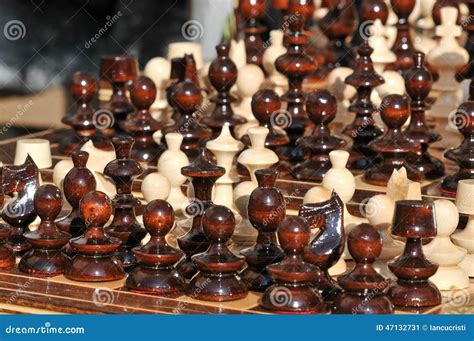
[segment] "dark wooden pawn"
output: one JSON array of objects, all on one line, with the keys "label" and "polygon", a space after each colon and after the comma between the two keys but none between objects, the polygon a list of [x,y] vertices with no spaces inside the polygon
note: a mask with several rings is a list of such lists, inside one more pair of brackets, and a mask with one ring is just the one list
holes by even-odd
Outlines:
[{"label": "dark wooden pawn", "polygon": [[458,108],[454,116],[454,120],[459,132],[463,135],[464,139],[462,143],[456,148],[447,150],[444,155],[447,159],[451,160],[457,163],[459,167],[457,172],[444,178],[440,189],[442,194],[453,197],[456,196],[458,182],[463,179],[474,179],[474,109],[473,84],[471,81],[471,93],[469,101],[462,103]]},{"label": "dark wooden pawn", "polygon": [[94,176],[90,170],[86,168],[89,155],[86,151],[76,151],[72,153],[72,158],[74,166],[66,175],[63,182],[63,186],[64,196],[71,206],[72,208],[71,212],[65,217],[57,222],[57,225],[60,230],[70,233],[74,238],[84,234],[86,225],[79,212],[79,202],[84,195],[96,189],[96,181]]},{"label": "dark wooden pawn", "polygon": [[348,241],[348,249],[356,264],[355,268],[349,272],[339,276],[338,281],[340,285],[345,291],[339,295],[334,303],[332,310],[332,314],[394,314],[394,306],[384,293],[390,282],[375,271],[373,264],[382,251],[382,238],[379,233],[372,225],[364,223],[357,226],[349,232]]},{"label": "dark wooden pawn", "polygon": [[421,152],[417,153],[410,153],[408,156],[408,163],[424,174],[425,178],[430,180],[438,178],[444,175],[444,166],[442,161],[430,155],[428,149],[430,144],[441,140],[441,135],[431,132],[425,120],[425,111],[429,109],[426,99],[430,92],[432,87],[433,81],[431,73],[425,66],[424,59],[425,55],[421,52],[416,52],[413,57],[414,59],[414,66],[407,70],[405,77],[405,84],[406,90],[411,99],[411,109],[410,124],[404,133],[410,139],[417,142],[421,145]]},{"label": "dark wooden pawn", "polygon": [[416,141],[410,140],[402,131],[402,127],[409,117],[410,109],[409,97],[395,94],[386,96],[382,101],[381,106],[381,117],[388,128],[384,135],[369,143],[369,147],[373,152],[381,155],[382,161],[375,164],[365,171],[364,180],[368,183],[380,186],[386,186],[394,170],[405,166],[407,173],[407,177],[411,180],[419,182],[424,181],[424,174],[407,163],[406,158],[409,153],[414,153],[421,152],[421,145]]},{"label": "dark wooden pawn", "polygon": [[283,195],[275,186],[275,183],[278,173],[275,169],[259,169],[255,173],[258,183],[258,187],[253,190],[250,195],[248,205],[248,214],[250,223],[257,229],[258,233],[256,244],[249,248],[242,250],[241,254],[245,256],[248,266],[242,273],[243,278],[250,290],[257,291],[264,291],[274,283],[266,267],[271,264],[276,263],[282,260],[284,256],[283,250],[279,247],[276,238],[276,232],[279,224],[285,217],[286,211],[286,207]]},{"label": "dark wooden pawn", "polygon": [[318,233],[305,250],[304,255],[304,260],[318,267],[318,270],[312,280],[313,285],[317,288],[326,303],[331,304],[342,290],[329,274],[328,270],[332,266],[339,260],[344,250],[345,240],[343,213],[344,204],[337,194],[333,191],[330,199],[324,202],[302,205],[299,211],[299,216],[304,217],[312,229],[319,229]]},{"label": "dark wooden pawn", "polygon": [[181,173],[185,176],[190,178],[190,181],[194,190],[194,198],[191,198],[190,205],[186,208],[186,212],[192,219],[192,225],[190,230],[183,236],[178,239],[178,244],[181,250],[185,251],[186,257],[178,266],[179,272],[187,279],[191,278],[197,271],[196,267],[190,258],[195,254],[204,252],[208,249],[210,242],[207,237],[202,228],[202,219],[205,210],[214,205],[212,202],[212,188],[218,178],[225,174],[225,169],[216,165],[212,162],[212,156],[207,149],[202,148],[198,157],[189,165],[181,169]]},{"label": "dark wooden pawn", "polygon": [[131,250],[133,247],[138,246],[147,233],[138,222],[135,215],[135,209],[141,205],[140,201],[132,195],[132,183],[135,178],[142,174],[143,170],[138,162],[130,158],[132,146],[135,140],[131,137],[114,137],[112,140],[116,154],[116,159],[107,164],[104,170],[104,174],[112,179],[116,187],[116,195],[113,200],[114,213],[112,222],[105,229],[111,236],[121,240],[121,245],[118,254],[124,268],[128,269],[136,264],[136,260]]},{"label": "dark wooden pawn", "polygon": [[185,79],[184,81],[180,82],[173,87],[173,92],[171,96],[172,103],[179,114],[176,115],[176,122],[162,129],[163,136],[170,132],[179,132],[183,137],[183,141],[181,145],[181,150],[192,160],[198,156],[200,147],[204,147],[206,142],[212,137],[212,130],[200,123],[199,119],[205,109],[201,106],[203,99],[201,91],[199,87],[194,82],[189,79]]},{"label": "dark wooden pawn", "polygon": [[288,216],[278,225],[278,237],[280,244],[284,251],[286,256],[281,262],[267,266],[267,269],[276,283],[266,289],[262,297],[261,302],[262,307],[271,311],[282,313],[318,313],[325,312],[325,305],[318,290],[310,283],[318,271],[317,267],[305,262],[303,258],[304,249],[308,244],[310,240],[310,227],[304,219],[298,216]]},{"label": "dark wooden pawn", "polygon": [[229,57],[230,46],[223,44],[216,46],[217,58],[210,64],[209,71],[209,78],[212,85],[218,93],[209,100],[215,105],[212,113],[208,116],[203,118],[201,122],[212,129],[214,137],[217,137],[220,133],[224,123],[228,123],[232,132],[236,125],[242,124],[246,122],[246,119],[238,115],[235,115],[232,108],[232,104],[236,99],[230,94],[230,90],[237,80],[237,68],[234,62]]},{"label": "dark wooden pawn", "polygon": [[399,237],[406,238],[405,248],[401,256],[394,261],[388,264],[390,271],[397,277],[397,281],[390,286],[388,291],[388,295],[393,304],[399,307],[406,308],[417,308],[437,305],[441,303],[441,294],[435,285],[427,279],[435,274],[438,268],[437,264],[432,263],[425,258],[422,247],[422,238],[430,238],[436,236],[436,227],[434,215],[434,208],[433,204],[419,200],[401,200],[396,202],[395,210],[392,225],[392,234]]},{"label": "dark wooden pawn", "polygon": [[376,19],[380,19],[383,25],[385,25],[387,21],[389,13],[387,3],[383,0],[362,0],[360,6],[358,6],[358,28],[354,30],[351,42],[351,48],[357,48],[363,41],[363,36],[366,37],[370,36],[370,33],[368,29],[370,26]]},{"label": "dark wooden pawn", "polygon": [[176,270],[174,266],[184,255],[183,252],[168,245],[166,241],[166,235],[170,232],[174,225],[174,221],[175,217],[173,209],[170,204],[163,200],[158,200],[150,201],[145,208],[143,215],[143,221],[146,229],[151,236],[149,242],[142,246],[137,247],[132,250],[139,264],[130,273],[126,282],[126,286],[129,290],[163,296],[176,296],[182,293],[185,287],[185,282],[183,278]]},{"label": "dark wooden pawn", "polygon": [[114,128],[119,130],[121,127],[121,123],[125,121],[128,114],[132,113],[135,110],[133,106],[126,95],[127,83],[135,80],[138,74],[138,63],[136,57],[130,56],[120,56],[110,55],[108,56],[103,56],[100,61],[100,70],[101,78],[111,84],[113,93],[109,101],[102,106],[102,108],[110,111],[113,115],[114,123],[113,127],[101,130],[102,134],[111,137],[115,134]]},{"label": "dark wooden pawn", "polygon": [[262,37],[262,35],[266,32],[267,28],[260,23],[261,19],[265,16],[266,4],[266,0],[240,0],[239,3],[238,10],[245,25],[242,31],[245,35],[246,60],[247,64],[255,64],[263,69],[263,64],[262,59],[265,48]]},{"label": "dark wooden pawn", "polygon": [[66,278],[77,281],[92,282],[100,282],[118,280],[124,278],[126,275],[119,260],[115,255],[121,244],[121,240],[110,236],[105,232],[103,227],[110,218],[113,209],[111,200],[105,193],[98,191],[94,191],[86,194],[80,201],[80,212],[87,226],[86,232],[80,237],[74,238],[70,240],[70,244],[76,254],[67,266],[65,273]]},{"label": "dark wooden pawn", "polygon": [[29,232],[29,224],[33,222],[37,215],[33,203],[34,196],[36,191],[39,186],[39,170],[29,154],[22,165],[4,165],[2,175],[2,189],[4,194],[9,195],[17,194],[16,199],[9,202],[3,209],[1,215],[3,219],[11,228],[11,232],[7,240],[7,245],[15,254],[20,255],[29,250],[31,247],[22,234]]},{"label": "dark wooden pawn", "polygon": [[[251,105],[252,113],[259,123],[260,126],[265,127],[269,130],[269,132],[265,141],[265,147],[269,148],[277,153],[278,156],[285,152],[282,150],[289,144],[289,140],[288,136],[284,130],[279,128],[280,119],[286,120],[285,112],[281,108],[281,102],[277,93],[271,89],[263,89],[256,92],[252,97]],[[273,168],[278,169],[281,175],[286,175],[291,171],[291,167],[287,162],[280,160]],[[241,139],[241,140],[248,148],[251,144],[248,134],[245,134]]]},{"label": "dark wooden pawn", "polygon": [[152,80],[145,76],[140,76],[134,81],[130,87],[130,97],[133,104],[136,108],[135,112],[129,115],[126,121],[122,125],[123,130],[131,134],[134,138],[135,142],[132,149],[131,158],[146,165],[156,165],[159,156],[163,150],[160,146],[156,144],[153,138],[153,134],[162,128],[163,124],[152,117],[150,112],[150,108],[156,98],[157,91],[156,86]]},{"label": "dark wooden pawn", "polygon": [[41,222],[36,231],[24,233],[24,238],[32,245],[32,249],[22,256],[19,265],[19,270],[32,276],[45,277],[50,277],[63,274],[70,259],[60,249],[66,245],[71,237],[70,234],[59,230],[54,221],[61,211],[62,207],[61,190],[53,185],[47,184],[38,188],[34,197],[34,207],[37,214],[40,218]]},{"label": "dark wooden pawn", "polygon": [[289,22],[289,28],[285,33],[284,40],[284,44],[287,48],[287,52],[276,59],[275,64],[276,69],[288,79],[288,83],[289,89],[280,99],[286,103],[286,116],[280,119],[282,124],[277,123],[278,127],[284,129],[287,133],[290,140],[290,144],[282,148],[282,154],[279,155],[280,159],[287,160],[291,162],[298,162],[304,160],[304,151],[296,146],[296,140],[305,134],[307,127],[311,125],[305,113],[304,102],[305,104],[305,94],[302,89],[302,84],[305,77],[314,72],[316,68],[314,61],[305,51],[305,47],[309,44],[309,40],[303,31],[304,17],[295,14]]},{"label": "dark wooden pawn", "polygon": [[97,84],[94,76],[85,72],[76,72],[72,77],[70,85],[70,90],[72,97],[76,104],[76,108],[75,112],[66,116],[62,120],[63,123],[72,127],[74,131],[74,135],[66,138],[62,140],[59,147],[59,151],[63,154],[69,155],[72,151],[80,149],[84,143],[93,138],[96,133],[96,128],[94,124],[94,113],[95,111],[90,102],[93,100],[97,89]]},{"label": "dark wooden pawn", "polygon": [[[5,224],[0,223],[0,269],[7,269],[13,267],[15,263],[15,256],[10,248],[6,247],[6,243],[7,239],[11,232],[11,229]],[[0,209],[3,207],[4,197],[2,189],[0,187]],[[0,170],[0,184],[2,177],[2,173]]]},{"label": "dark wooden pawn", "polygon": [[299,147],[309,151],[309,159],[295,166],[292,173],[297,179],[304,180],[316,181],[320,182],[326,173],[331,167],[331,163],[329,159],[329,154],[332,150],[339,149],[345,146],[346,142],[342,139],[331,134],[329,124],[334,120],[337,110],[337,100],[328,90],[316,90],[307,95],[306,104],[306,111],[309,118],[313,123],[315,127],[312,135],[300,137],[296,143]]},{"label": "dark wooden pawn", "polygon": [[395,41],[392,47],[392,51],[396,54],[397,59],[395,63],[388,67],[403,74],[413,66],[413,55],[416,51],[411,38],[410,25],[408,18],[415,7],[416,0],[391,0],[392,9],[398,18],[397,26],[397,33]]},{"label": "dark wooden pawn", "polygon": [[370,56],[374,50],[369,45],[366,38],[363,43],[358,49],[359,58],[354,72],[345,79],[345,83],[354,86],[357,90],[357,97],[347,109],[356,115],[352,124],[344,128],[343,133],[352,138],[353,144],[350,150],[350,156],[348,164],[348,168],[355,170],[364,170],[376,160],[377,156],[368,146],[368,144],[382,134],[382,130],[376,126],[372,115],[378,110],[370,99],[373,88],[384,83],[383,78],[375,72]]},{"label": "dark wooden pawn", "polygon": [[210,242],[210,245],[206,252],[192,256],[192,260],[199,270],[199,271],[191,280],[187,288],[187,294],[193,298],[208,301],[229,301],[241,299],[247,296],[248,292],[247,286],[241,278],[238,272],[245,266],[245,261],[243,257],[237,256],[230,251],[226,244],[232,236],[235,226],[235,218],[233,213],[225,206],[218,205],[210,207],[206,210],[202,218],[202,228],[204,233]]}]

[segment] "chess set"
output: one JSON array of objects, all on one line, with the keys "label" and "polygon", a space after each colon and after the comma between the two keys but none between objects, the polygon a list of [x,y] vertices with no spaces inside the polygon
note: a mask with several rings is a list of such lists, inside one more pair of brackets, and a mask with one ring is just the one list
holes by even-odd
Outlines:
[{"label": "chess set", "polygon": [[[217,57],[207,64],[201,60],[200,45],[191,42],[170,44],[168,58],[152,58],[141,72],[134,56],[103,56],[100,62],[99,77],[80,71],[72,76],[70,91],[76,108],[63,117],[64,128],[51,129],[0,142],[3,153],[0,201],[0,313],[59,313],[266,314],[474,314],[474,87],[470,62],[474,54],[474,1],[364,0],[358,9],[352,1],[272,0],[239,0],[235,8],[235,33],[228,43],[216,46]],[[270,32],[268,41],[263,40],[268,29],[261,22],[269,5],[283,13],[281,28]]]}]

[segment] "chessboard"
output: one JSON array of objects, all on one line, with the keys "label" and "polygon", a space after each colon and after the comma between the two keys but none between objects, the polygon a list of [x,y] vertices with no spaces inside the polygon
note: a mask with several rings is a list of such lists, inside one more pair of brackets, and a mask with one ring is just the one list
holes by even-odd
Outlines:
[{"label": "chessboard", "polygon": [[[155,296],[127,291],[124,286],[125,280],[91,283],[72,281],[61,275],[49,278],[32,277],[20,272],[16,266],[12,269],[0,271],[0,313],[31,314],[115,314],[130,314],[134,313],[153,314],[269,314],[259,304],[261,293],[251,291],[246,298],[229,302],[208,302],[195,299],[184,295],[172,298]],[[471,279],[470,287],[462,290],[442,291],[442,304],[428,309],[418,310],[396,310],[398,314],[414,313],[431,314],[474,314],[474,279]],[[282,192],[287,200],[287,215],[296,214],[307,190],[317,185],[316,183],[294,180],[289,176],[277,179],[277,186]],[[347,208],[351,214],[360,216],[367,199],[376,194],[385,193],[385,188],[365,184],[358,175],[356,193]],[[40,138],[49,140],[51,145],[53,165],[67,157],[58,152],[59,142],[71,133],[66,129],[51,129],[21,137],[22,138]],[[0,142],[3,160],[7,163],[13,161],[17,138]],[[440,181],[425,181],[422,186],[422,196],[429,200],[444,198],[438,193],[433,196]],[[52,168],[40,170],[43,183],[52,183]],[[134,195],[144,202],[140,189],[143,175],[133,183]],[[156,171],[156,167],[149,165],[144,174]],[[449,170],[453,165],[447,163],[446,166]],[[137,214],[141,214],[139,209]]]}]

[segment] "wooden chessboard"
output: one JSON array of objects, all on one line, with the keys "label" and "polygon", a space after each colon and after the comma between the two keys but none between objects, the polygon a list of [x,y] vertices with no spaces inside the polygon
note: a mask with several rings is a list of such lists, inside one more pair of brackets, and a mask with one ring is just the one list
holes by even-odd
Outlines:
[{"label": "wooden chessboard", "polygon": [[[218,303],[200,301],[186,296],[171,298],[165,298],[130,292],[124,288],[124,280],[109,282],[88,283],[74,282],[60,276],[49,278],[34,278],[21,273],[15,268],[10,270],[0,271],[0,313],[60,314],[65,313],[128,313],[199,314],[203,313],[216,314],[263,314],[268,313],[259,307],[260,293],[250,292],[245,299],[230,302]],[[433,307],[419,311],[397,311],[397,313],[452,314],[474,314],[474,279],[472,279],[469,289],[442,292],[443,302],[440,306]],[[289,177],[277,180],[277,185],[288,199],[287,214],[295,214],[307,190],[315,185],[315,183],[296,181]],[[362,206],[366,199],[378,193],[384,193],[386,188],[369,185],[362,182],[359,174],[356,179],[357,187],[354,197],[348,205],[348,209],[352,214],[360,216],[363,211]],[[56,151],[60,140],[71,133],[64,129],[51,129],[26,136],[28,138],[47,138],[51,143],[54,164],[65,158]],[[6,163],[13,162],[16,139],[0,141],[0,159]],[[442,197],[437,190],[440,180],[422,183],[422,193],[425,198],[437,199]],[[52,168],[40,170],[43,182],[52,182]],[[137,179],[133,186],[136,197],[143,199],[140,191],[141,179]],[[453,164],[446,163],[448,174],[453,168]],[[145,173],[156,171],[156,167],[149,167]]]}]

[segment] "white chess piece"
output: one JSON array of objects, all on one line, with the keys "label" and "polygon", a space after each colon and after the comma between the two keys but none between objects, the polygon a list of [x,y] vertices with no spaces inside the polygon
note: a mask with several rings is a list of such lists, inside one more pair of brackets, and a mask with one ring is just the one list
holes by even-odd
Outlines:
[{"label": "white chess piece", "polygon": [[441,117],[446,117],[459,106],[458,89],[459,85],[455,78],[456,72],[461,68],[466,65],[469,60],[469,56],[466,50],[458,43],[457,39],[462,33],[461,27],[456,24],[458,10],[453,7],[444,7],[440,10],[441,14],[441,25],[436,27],[436,34],[440,39],[436,47],[431,50],[427,56],[427,62],[437,69],[440,78],[433,84],[433,90],[437,91],[439,94],[429,113],[434,116]]},{"label": "white chess piece", "polygon": [[341,67],[333,69],[328,75],[327,78],[328,89],[333,93],[336,98],[338,103],[338,107],[337,114],[335,118],[334,122],[347,123],[351,122],[353,118],[348,110],[350,103],[351,99],[356,95],[356,89],[352,86],[345,83],[345,79],[351,74],[353,73],[353,69],[346,67]]},{"label": "white chess piece", "polygon": [[151,78],[156,85],[157,89],[157,95],[155,101],[150,108],[153,110],[162,110],[166,108],[168,104],[166,98],[166,89],[170,74],[171,66],[170,62],[166,59],[161,57],[156,57],[149,60],[145,67],[144,72],[145,76]]},{"label": "white chess piece", "polygon": [[247,120],[247,122],[235,128],[235,136],[239,139],[247,133],[248,128],[260,125],[252,113],[251,106],[252,96],[258,91],[265,78],[262,70],[257,65],[251,64],[247,64],[238,70],[236,85],[238,92],[241,98],[241,102],[236,106],[234,108],[234,113],[243,117]]},{"label": "white chess piece", "polygon": [[389,0],[384,0],[387,5],[388,11],[388,16],[385,27],[386,31],[387,41],[389,48],[392,48],[397,36],[397,30],[396,25],[398,21],[397,15],[394,12],[391,5],[391,1]]},{"label": "white chess piece", "polygon": [[219,136],[215,139],[207,142],[206,146],[215,156],[217,161],[217,165],[225,168],[225,174],[216,180],[213,202],[218,205],[223,205],[236,212],[237,210],[233,200],[233,184],[239,181],[234,169],[233,168],[233,161],[236,154],[243,149],[243,143],[233,138],[230,132],[229,124],[225,123]]},{"label": "white chess piece", "polygon": [[167,200],[178,215],[182,214],[183,207],[185,207],[188,202],[188,198],[182,192],[181,187],[187,179],[184,175],[181,174],[181,168],[186,166],[189,164],[189,160],[185,153],[180,150],[183,139],[183,136],[179,133],[167,133],[165,138],[168,149],[162,153],[158,161],[158,172],[167,178],[171,187],[169,195]]},{"label": "white chess piece", "polygon": [[202,45],[196,42],[192,42],[188,41],[189,42],[174,42],[169,44],[168,47],[167,59],[170,61],[174,58],[180,58],[187,54],[192,54],[196,63],[196,68],[199,69],[203,66]]},{"label": "white chess piece", "polygon": [[280,56],[286,53],[286,49],[283,45],[284,34],[282,30],[271,30],[270,33],[270,39],[271,45],[267,47],[263,55],[263,66],[268,75],[270,80],[274,86],[274,90],[279,96],[283,95],[286,90],[287,86],[287,80],[285,76],[276,70],[275,64],[275,60]]},{"label": "white chess piece", "polygon": [[455,230],[459,221],[459,217],[458,210],[455,204],[448,200],[441,199],[434,202],[436,224],[437,226],[437,235],[431,242],[423,247],[423,251],[427,259],[439,265],[437,273],[429,279],[441,290],[452,290],[463,289],[469,287],[469,278],[465,271],[458,265],[465,257],[467,253],[466,250],[456,245],[451,241],[450,236]]},{"label": "white chess piece", "polygon": [[268,168],[280,161],[278,157],[272,150],[265,148],[265,141],[269,131],[266,127],[253,127],[248,130],[248,134],[251,142],[250,148],[243,151],[238,158],[238,162],[247,168],[249,172],[251,180],[242,182],[235,187],[233,193],[233,199],[239,213],[242,218],[241,222],[237,225],[232,238],[235,243],[242,247],[254,245],[258,233],[248,220],[248,202],[250,194],[258,185],[255,174],[255,170]]},{"label": "white chess piece", "polygon": [[156,199],[166,200],[170,194],[171,188],[170,184],[167,178],[163,175],[157,172],[154,172],[147,175],[143,180],[141,187],[141,191],[146,201],[149,202]]},{"label": "white chess piece", "polygon": [[115,160],[116,156],[114,151],[105,151],[95,147],[92,141],[87,141],[81,148],[81,150],[88,152],[89,156],[87,163],[87,167],[94,175],[97,184],[96,189],[105,193],[110,197],[114,197],[116,193],[116,188],[114,182],[103,174],[103,170],[108,163]]},{"label": "white chess piece", "polygon": [[239,69],[246,65],[246,56],[245,41],[242,39],[238,41],[234,40],[231,40],[230,45],[229,57],[235,64],[237,68],[238,69]]},{"label": "white chess piece", "polygon": [[[318,203],[329,200],[331,197],[331,192],[327,189],[321,186],[316,186],[308,190],[305,195],[303,199],[303,204],[312,203]],[[346,261],[345,263],[344,257],[340,257],[340,258],[328,271],[331,276],[335,276],[346,272],[347,268]],[[319,230],[319,229],[314,230],[316,231],[311,231],[311,240],[315,237]]]},{"label": "white chess piece", "polygon": [[456,199],[456,205],[460,213],[469,215],[467,226],[461,231],[455,232],[451,237],[455,244],[467,250],[468,253],[459,265],[465,270],[469,277],[474,277],[474,179],[467,179],[463,180],[460,180],[458,184]]},{"label": "white chess piece", "polygon": [[430,50],[436,46],[436,42],[433,38],[435,24],[432,15],[432,11],[436,0],[423,0],[420,4],[420,11],[421,17],[416,23],[417,28],[422,32],[414,38],[414,46],[417,50],[422,52],[428,54]]},{"label": "white chess piece", "polygon": [[370,56],[373,62],[374,66],[374,70],[379,74],[383,74],[386,65],[390,64],[396,61],[396,57],[395,53],[391,51],[388,45],[387,40],[385,36],[385,28],[382,23],[380,19],[376,19],[373,24],[369,28],[370,36],[368,40],[369,45],[373,48],[373,52]]}]

